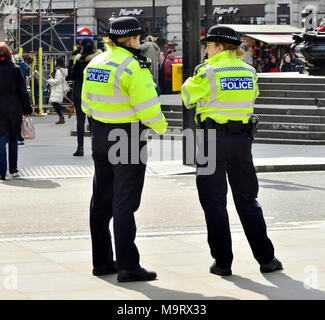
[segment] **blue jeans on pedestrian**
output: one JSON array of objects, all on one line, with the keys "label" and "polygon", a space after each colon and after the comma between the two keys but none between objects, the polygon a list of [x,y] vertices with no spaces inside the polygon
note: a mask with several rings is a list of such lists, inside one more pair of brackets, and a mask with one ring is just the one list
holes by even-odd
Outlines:
[{"label": "blue jeans on pedestrian", "polygon": [[9,168],[12,169],[16,169],[17,167],[18,153],[18,148],[17,139],[16,135],[13,135],[9,133],[4,134],[6,135],[0,137],[0,176],[6,176],[7,168],[7,156],[6,145],[8,141],[9,160]]},{"label": "blue jeans on pedestrian", "polygon": [[62,116],[62,110],[65,110],[66,107],[58,103],[54,103],[52,104],[56,111],[59,116]]}]

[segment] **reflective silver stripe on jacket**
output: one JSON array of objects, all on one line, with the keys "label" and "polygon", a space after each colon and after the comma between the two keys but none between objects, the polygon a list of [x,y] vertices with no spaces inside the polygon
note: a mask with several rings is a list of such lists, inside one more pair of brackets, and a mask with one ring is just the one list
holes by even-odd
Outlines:
[{"label": "reflective silver stripe on jacket", "polygon": [[217,92],[218,90],[216,78],[215,76],[211,65],[206,65],[205,68],[210,86],[212,93],[209,98],[209,101],[207,102],[211,103],[215,102],[217,99]]},{"label": "reflective silver stripe on jacket", "polygon": [[258,88],[258,84],[256,82],[256,86],[254,98],[252,102],[252,105],[254,105],[257,97]]},{"label": "reflective silver stripe on jacket", "polygon": [[158,115],[153,118],[152,118],[148,120],[142,120],[140,121],[144,124],[152,124],[160,120],[160,118],[161,120],[163,116],[161,112]]},{"label": "reflective silver stripe on jacket", "polygon": [[107,103],[128,103],[130,102],[130,98],[129,96],[115,95],[114,96],[102,95],[91,93],[88,92],[87,95],[87,99],[98,102]]},{"label": "reflective silver stripe on jacket", "polygon": [[[107,63],[106,64],[114,67],[117,68],[121,65],[120,64],[115,63],[111,61],[110,61]],[[131,70],[127,68],[126,68],[123,70],[131,75],[133,74]]]},{"label": "reflective silver stripe on jacket", "polygon": [[243,109],[253,107],[253,105],[252,101],[214,101],[211,103],[208,101],[201,101],[203,100],[199,101],[199,105],[200,107],[209,108],[229,109]]},{"label": "reflective silver stripe on jacket", "polygon": [[242,117],[251,116],[254,114],[252,113],[248,113],[244,114],[240,113],[234,113],[222,111],[203,111],[205,110],[198,112],[197,111],[196,115],[203,113],[213,113],[223,115],[238,117]]},{"label": "reflective silver stripe on jacket", "polygon": [[123,72],[126,68],[134,59],[133,57],[127,57],[123,62],[123,63],[118,66],[115,72],[115,77],[113,85],[113,95],[106,95],[91,93],[87,92],[87,99],[98,102],[107,103],[130,103],[130,97],[128,96],[123,96],[120,87],[119,81],[121,77]]},{"label": "reflective silver stripe on jacket", "polygon": [[135,113],[132,109],[126,110],[115,111],[109,112],[103,111],[99,111],[91,108],[89,103],[82,101],[82,105],[89,110],[89,113],[93,116],[94,116],[106,119],[116,119],[129,117],[135,115]]},{"label": "reflective silver stripe on jacket", "polygon": [[149,99],[141,103],[134,105],[133,106],[133,110],[134,108],[135,112],[139,112],[144,110],[155,105],[156,104],[160,103],[159,99],[156,95],[155,97]]},{"label": "reflective silver stripe on jacket", "polygon": [[190,104],[191,98],[190,94],[187,90],[185,84],[182,86],[182,91],[183,91],[186,97],[185,107],[186,105],[186,107],[190,107],[191,106]]},{"label": "reflective silver stripe on jacket", "polygon": [[[114,87],[118,88],[120,87],[119,82],[119,80],[122,75],[123,71],[125,71],[126,67],[135,59],[133,57],[129,57],[125,59],[116,70],[115,72]],[[115,96],[115,91],[114,94]]]}]

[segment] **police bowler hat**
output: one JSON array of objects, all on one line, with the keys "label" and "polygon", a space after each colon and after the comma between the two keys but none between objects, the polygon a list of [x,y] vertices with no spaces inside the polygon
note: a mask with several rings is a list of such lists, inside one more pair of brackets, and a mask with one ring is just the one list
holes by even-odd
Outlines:
[{"label": "police bowler hat", "polygon": [[141,28],[141,26],[138,20],[134,17],[120,17],[118,18],[117,18],[112,21],[108,35],[109,37],[113,37],[117,38],[122,37],[126,37],[140,35],[145,33]]},{"label": "police bowler hat", "polygon": [[219,26],[215,25],[217,26],[212,26],[209,30],[205,38],[200,41],[203,42],[203,43],[207,41],[212,42],[221,42],[234,44],[239,46],[242,42],[239,35],[235,30],[229,27],[221,26]]}]

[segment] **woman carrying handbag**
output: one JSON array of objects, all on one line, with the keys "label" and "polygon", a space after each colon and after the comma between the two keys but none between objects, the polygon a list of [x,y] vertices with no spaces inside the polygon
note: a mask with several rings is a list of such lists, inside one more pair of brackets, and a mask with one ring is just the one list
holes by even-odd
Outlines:
[{"label": "woman carrying handbag", "polygon": [[7,154],[6,145],[8,141],[9,161],[9,171],[13,178],[19,175],[17,167],[18,151],[17,138],[19,134],[22,120],[22,114],[32,114],[32,109],[26,89],[25,79],[19,66],[15,65],[12,61],[12,54],[10,49],[4,42],[0,42],[0,115],[0,180],[5,180],[7,171]]}]

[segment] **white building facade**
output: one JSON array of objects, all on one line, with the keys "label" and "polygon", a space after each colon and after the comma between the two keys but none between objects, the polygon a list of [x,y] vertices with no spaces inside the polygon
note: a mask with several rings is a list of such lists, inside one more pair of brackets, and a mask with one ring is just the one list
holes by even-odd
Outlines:
[{"label": "white building facade", "polygon": [[[130,0],[126,1],[120,0],[77,0],[77,20],[78,28],[82,27],[90,29],[91,32],[100,36],[104,36],[108,26],[109,18],[124,16],[134,16],[138,18],[146,32],[159,37],[159,44],[161,48],[175,47],[177,51],[177,55],[181,55],[182,49],[182,0],[155,0],[155,30],[153,30],[153,19],[152,0]],[[237,24],[288,24],[297,27],[301,27],[302,19],[301,13],[305,8],[313,18],[313,22],[316,26],[321,18],[325,16],[325,0],[238,0],[232,1],[230,6],[229,0],[213,0],[214,23]],[[64,0],[53,0],[53,9],[59,12],[73,10],[73,2]],[[204,31],[204,7],[205,1],[201,0],[201,12],[197,12],[201,17],[201,30]],[[41,3],[45,7],[49,4],[46,0]],[[71,24],[70,27],[65,29],[71,30]],[[2,23],[0,23],[0,31]]]}]

